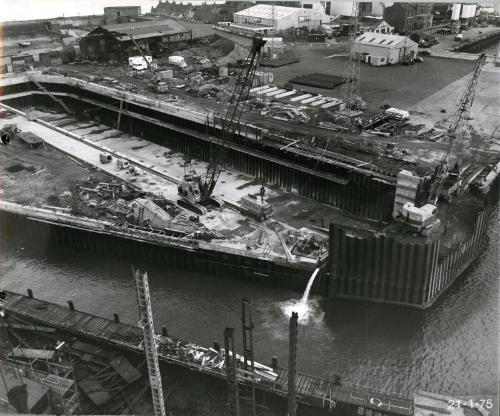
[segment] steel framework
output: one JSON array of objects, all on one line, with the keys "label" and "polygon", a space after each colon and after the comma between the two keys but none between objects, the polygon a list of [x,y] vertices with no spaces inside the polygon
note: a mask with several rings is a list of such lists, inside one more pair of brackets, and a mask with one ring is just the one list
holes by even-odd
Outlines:
[{"label": "steel framework", "polygon": [[436,171],[430,187],[429,196],[429,202],[436,204],[442,191],[444,184],[449,173],[449,164],[451,159],[455,154],[457,157],[457,164],[461,162],[461,158],[463,149],[463,143],[465,131],[470,115],[470,111],[474,100],[475,92],[479,78],[480,73],[485,63],[486,56],[483,52],[478,58],[476,64],[463,95],[460,101],[457,109],[451,119],[447,134],[449,145],[447,149],[442,155],[436,166]]},{"label": "steel framework", "polygon": [[139,326],[142,330],[144,339],[144,349],[145,351],[151,390],[153,403],[153,407],[155,416],[166,416],[161,376],[156,346],[154,329],[147,273],[137,269],[134,273],[136,285],[140,319]]},{"label": "steel framework", "polygon": [[359,26],[358,22],[359,8],[358,2],[353,2],[352,9],[352,16],[354,19],[354,24],[350,28],[349,35],[350,49],[348,54],[343,76],[342,92],[342,96],[347,109],[355,110],[359,110],[361,106],[360,89],[360,59],[354,42],[356,38]]}]

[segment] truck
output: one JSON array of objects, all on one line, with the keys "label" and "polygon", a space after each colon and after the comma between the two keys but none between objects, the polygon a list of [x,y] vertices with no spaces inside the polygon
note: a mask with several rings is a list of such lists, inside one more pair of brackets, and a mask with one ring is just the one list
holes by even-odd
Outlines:
[{"label": "truck", "polygon": [[123,169],[128,169],[130,165],[128,161],[123,159],[117,159],[116,162],[116,164],[120,170]]},{"label": "truck", "polygon": [[[152,62],[152,56],[144,56],[146,57],[138,56],[128,57],[129,67],[130,65],[133,69],[138,71],[148,69],[148,63],[151,64]],[[148,62],[146,64],[146,58]]]},{"label": "truck", "polygon": [[106,153],[100,153],[99,156],[100,161],[102,164],[106,164],[111,162],[112,160],[112,156],[110,154]]},{"label": "truck", "polygon": [[240,203],[242,213],[249,215],[263,221],[273,216],[273,208],[261,195],[257,194],[249,194],[242,197]]}]

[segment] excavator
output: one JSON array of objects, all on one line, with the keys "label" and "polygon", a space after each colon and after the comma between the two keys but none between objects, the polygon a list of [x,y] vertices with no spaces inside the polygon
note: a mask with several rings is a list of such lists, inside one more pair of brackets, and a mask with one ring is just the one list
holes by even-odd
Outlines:
[{"label": "excavator", "polygon": [[[462,156],[464,135],[466,126],[470,117],[470,112],[474,99],[475,92],[479,78],[480,73],[486,61],[486,56],[483,52],[478,58],[475,67],[469,80],[465,91],[461,99],[458,107],[451,120],[447,133],[449,144],[448,148],[443,153],[441,158],[436,164],[435,171],[429,187],[428,202],[435,206],[441,196],[450,201],[453,194],[458,192],[461,184],[460,165]],[[450,170],[450,162],[455,156],[457,160]]]},{"label": "excavator", "polygon": [[221,172],[227,151],[226,144],[232,141],[238,128],[241,117],[252,86],[260,55],[265,42],[262,38],[254,37],[244,66],[238,74],[235,85],[226,103],[220,106],[218,113],[213,118],[220,122],[221,131],[215,143],[211,143],[209,163],[205,174],[199,175],[193,167],[191,161],[187,161],[184,167],[184,176],[182,182],[178,187],[179,194],[182,198],[178,200],[178,204],[200,215],[204,215],[207,211],[206,206],[211,204],[219,207],[223,205],[223,201],[212,194]]}]

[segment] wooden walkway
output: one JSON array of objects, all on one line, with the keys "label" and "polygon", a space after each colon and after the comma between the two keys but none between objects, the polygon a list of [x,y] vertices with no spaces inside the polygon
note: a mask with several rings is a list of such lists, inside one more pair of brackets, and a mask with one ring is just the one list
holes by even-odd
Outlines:
[{"label": "wooden walkway", "polygon": [[[63,306],[22,295],[13,292],[5,291],[7,296],[4,300],[0,300],[0,308],[30,323],[39,323],[78,336],[104,343],[117,348],[124,348],[131,351],[142,353],[142,333],[140,328],[79,311]],[[359,406],[397,415],[413,415],[413,404],[410,400],[381,393],[365,387],[351,387],[334,385],[329,381],[303,374],[298,373],[296,383],[297,401],[303,403],[318,407],[329,407],[334,401]],[[205,366],[159,351],[159,359],[170,364],[185,367],[203,374],[225,379],[225,374],[223,369]],[[288,370],[281,368],[275,370],[279,377],[273,382],[263,379],[255,384],[257,389],[285,397],[287,396]],[[158,342],[162,344],[162,337],[158,335]],[[240,381],[245,384],[245,379]]]}]

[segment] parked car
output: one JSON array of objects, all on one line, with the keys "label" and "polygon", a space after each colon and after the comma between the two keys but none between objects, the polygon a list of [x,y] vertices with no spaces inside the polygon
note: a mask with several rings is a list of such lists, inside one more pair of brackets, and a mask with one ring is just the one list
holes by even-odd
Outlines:
[{"label": "parked car", "polygon": [[419,50],[419,55],[425,56],[429,56],[431,55],[431,51],[429,50],[421,50],[420,52]]},{"label": "parked car", "polygon": [[460,33],[460,34],[455,35],[454,40],[457,41],[462,41],[463,39],[463,34]]}]

